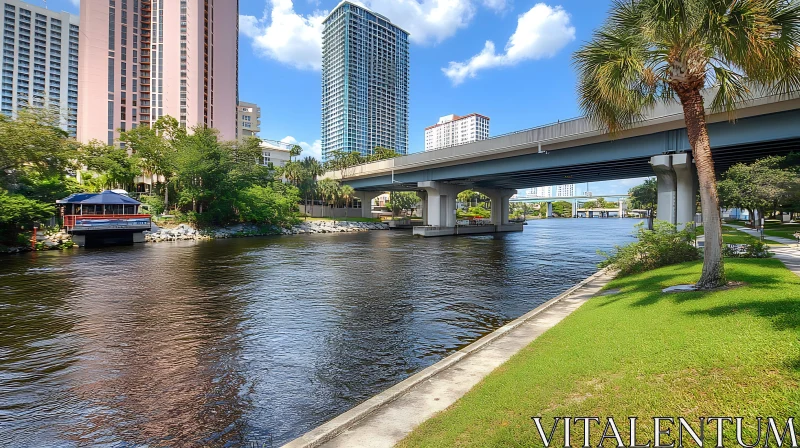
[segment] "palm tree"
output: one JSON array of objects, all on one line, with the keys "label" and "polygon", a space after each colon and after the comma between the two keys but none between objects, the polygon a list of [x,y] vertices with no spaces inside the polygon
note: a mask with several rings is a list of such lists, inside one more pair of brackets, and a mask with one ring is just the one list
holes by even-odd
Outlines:
[{"label": "palm tree", "polygon": [[705,105],[701,90],[707,87],[716,87],[710,109],[714,112],[727,112],[731,120],[737,105],[751,98],[753,89],[776,94],[785,94],[800,88],[800,4],[793,0],[614,0],[610,18],[573,57],[579,76],[579,95],[581,107],[589,118],[614,134],[642,119],[645,111],[652,108],[658,100],[679,100],[682,106],[689,139],[698,173],[706,239],[703,271],[696,287],[709,290],[726,283],[722,255],[721,221],[715,173],[706,123]]},{"label": "palm tree", "polygon": [[327,203],[331,208],[331,212],[332,214],[333,204],[336,200],[339,192],[339,183],[335,180],[326,178],[318,182],[317,186],[320,193]]},{"label": "palm tree", "polygon": [[346,214],[349,209],[351,205],[352,199],[355,193],[355,191],[353,187],[349,185],[341,185],[339,189],[339,197],[343,198],[346,202],[346,209],[347,207]]},{"label": "palm tree", "polygon": [[305,174],[310,177],[309,182],[310,183],[309,190],[311,194],[312,204],[312,214],[315,201],[315,195],[317,191],[317,183],[318,177],[324,174],[325,170],[323,164],[313,157],[308,156],[303,159],[301,163],[304,169]]}]

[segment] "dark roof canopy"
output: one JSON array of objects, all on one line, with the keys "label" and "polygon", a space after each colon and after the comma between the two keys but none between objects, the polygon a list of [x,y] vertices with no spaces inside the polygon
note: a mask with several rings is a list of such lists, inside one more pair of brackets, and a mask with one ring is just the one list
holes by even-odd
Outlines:
[{"label": "dark roof canopy", "polygon": [[141,203],[125,195],[116,193],[110,190],[106,190],[101,193],[79,193],[73,194],[64,199],[55,202],[59,204],[76,204],[99,205],[141,205]]}]

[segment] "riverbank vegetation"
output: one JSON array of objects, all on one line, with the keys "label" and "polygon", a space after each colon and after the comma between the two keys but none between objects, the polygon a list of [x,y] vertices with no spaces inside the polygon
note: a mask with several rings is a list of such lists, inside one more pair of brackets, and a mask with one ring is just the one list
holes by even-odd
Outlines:
[{"label": "riverbank vegetation", "polygon": [[674,226],[664,221],[655,221],[653,230],[648,230],[643,223],[638,224],[636,230],[637,241],[625,246],[616,246],[610,253],[600,252],[606,259],[600,263],[600,267],[611,267],[619,272],[621,276],[644,272],[661,267],[699,259],[701,254],[694,244],[695,234],[690,228],[679,230]]},{"label": "riverbank vegetation", "polygon": [[[643,423],[636,432],[640,444],[654,439],[652,416],[683,416],[696,427],[700,416],[746,416],[744,437],[749,445],[757,439],[755,416],[772,416],[785,422],[800,413],[800,360],[800,278],[788,271],[779,260],[726,260],[728,279],[742,284],[739,288],[711,292],[661,293],[666,287],[697,282],[701,272],[701,261],[670,266],[615,280],[606,287],[607,295],[596,296],[487,377],[452,407],[424,423],[398,446],[403,447],[504,447],[543,446],[531,417],[541,417],[547,434],[555,416],[586,416],[615,417],[625,444],[629,441],[628,416],[638,416]],[[737,446],[734,424],[724,425],[725,446]],[[583,426],[572,425],[572,446],[583,444]],[[716,426],[708,426],[705,435],[707,446],[716,446]],[[603,428],[592,427],[592,446],[596,446]],[[563,445],[563,426],[555,432],[556,445]],[[668,424],[674,435],[678,428]]]}]

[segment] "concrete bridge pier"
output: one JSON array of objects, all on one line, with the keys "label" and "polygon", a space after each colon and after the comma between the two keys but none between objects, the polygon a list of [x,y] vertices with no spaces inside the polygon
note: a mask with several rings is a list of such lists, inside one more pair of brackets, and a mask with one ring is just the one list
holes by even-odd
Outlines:
[{"label": "concrete bridge pier", "polygon": [[420,211],[422,215],[423,225],[428,226],[428,218],[429,214],[428,209],[428,196],[427,191],[422,191],[417,191],[416,194],[420,199],[421,207]]},{"label": "concrete bridge pier", "polygon": [[509,224],[510,210],[510,198],[517,194],[517,190],[509,189],[489,189],[479,188],[475,190],[490,198],[491,202],[491,214],[492,224],[496,226],[505,226]]},{"label": "concrete bridge pier", "polygon": [[465,188],[460,186],[433,181],[418,182],[418,187],[426,192],[427,197],[425,214],[426,225],[444,227],[455,227],[456,223],[456,196]]},{"label": "concrete bridge pier", "polygon": [[676,175],[676,224],[680,230],[689,223],[694,223],[696,211],[697,196],[699,189],[699,183],[696,168],[690,153],[672,154],[672,165]]},{"label": "concrete bridge pier", "polygon": [[432,237],[455,235],[482,234],[499,232],[522,231],[522,224],[509,224],[510,198],[518,191],[510,189],[476,189],[491,199],[492,209],[492,225],[456,226],[456,198],[459,193],[469,187],[461,185],[449,184],[433,181],[418,182],[418,188],[423,190],[425,213],[424,226],[414,228],[413,234],[417,236]]},{"label": "concrete bridge pier", "polygon": [[373,218],[372,213],[372,201],[382,193],[374,191],[356,191],[355,195],[360,201],[362,205],[362,218]]},{"label": "concrete bridge pier", "polygon": [[698,187],[696,172],[690,154],[686,153],[653,156],[650,162],[657,177],[658,193],[658,202],[657,219],[668,222],[682,228],[688,223],[693,222],[696,209],[696,198]]},{"label": "concrete bridge pier", "polygon": [[551,202],[547,202],[546,218],[550,218],[553,217],[553,203]]}]

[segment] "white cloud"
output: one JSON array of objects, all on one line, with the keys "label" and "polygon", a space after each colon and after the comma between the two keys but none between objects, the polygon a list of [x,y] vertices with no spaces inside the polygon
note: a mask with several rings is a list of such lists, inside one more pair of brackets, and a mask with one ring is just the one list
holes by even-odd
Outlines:
[{"label": "white cloud", "polygon": [[506,44],[504,53],[497,54],[493,41],[487,41],[482,51],[465,62],[450,62],[448,67],[442,69],[445,75],[456,85],[460,84],[468,78],[475,78],[479,71],[500,66],[512,66],[526,60],[533,60],[552,57],[566,45],[575,39],[575,28],[571,25],[568,13],[559,6],[551,7],[543,3],[538,3],[526,13],[519,16],[517,28]]},{"label": "white cloud", "polygon": [[71,0],[71,3],[76,7],[80,7],[80,0]]},{"label": "white cloud", "polygon": [[[365,6],[389,18],[395,24],[410,33],[409,39],[414,43],[424,45],[437,44],[453,36],[459,30],[468,26],[475,14],[475,7],[472,0],[364,0]],[[499,0],[483,0],[495,3]]]},{"label": "white cloud", "polygon": [[484,6],[497,12],[501,12],[506,10],[509,5],[510,0],[507,3],[507,0],[484,0],[482,2]]},{"label": "white cloud", "polygon": [[301,159],[308,156],[311,156],[321,161],[322,159],[321,140],[317,140],[310,144],[306,142],[299,142],[292,136],[287,136],[281,140],[281,142],[291,144],[296,144],[303,148],[303,151],[300,157]]},{"label": "white cloud", "polygon": [[[253,40],[252,45],[257,54],[262,55],[299,69],[319,70],[321,66],[323,20],[328,15],[328,11],[318,11],[305,15],[295,13],[293,0],[268,0],[262,18],[249,15],[240,15],[240,32]],[[478,1],[487,8],[500,12],[507,7],[508,0],[355,0],[353,1],[388,17],[395,24],[410,33],[410,42],[423,45],[437,44],[455,35],[458,30],[467,27],[475,15]]]},{"label": "white cloud", "polygon": [[328,11],[317,11],[307,16],[295,13],[292,0],[268,0],[272,7],[271,13],[267,14],[267,10],[261,19],[247,15],[240,15],[239,25],[241,33],[253,39],[253,47],[256,52],[283,63],[301,69],[308,69],[317,70],[321,69],[322,22]]}]

